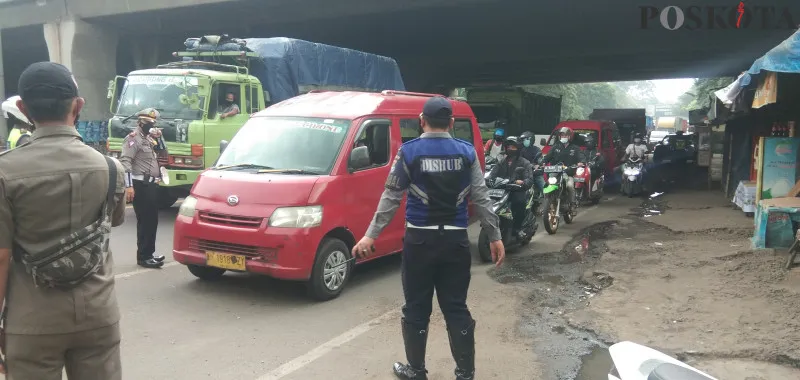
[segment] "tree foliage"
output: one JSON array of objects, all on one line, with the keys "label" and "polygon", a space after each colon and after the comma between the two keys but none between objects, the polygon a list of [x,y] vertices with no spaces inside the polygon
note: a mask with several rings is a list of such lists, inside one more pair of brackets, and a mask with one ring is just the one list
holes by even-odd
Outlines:
[{"label": "tree foliage", "polygon": [[617,82],[613,83],[607,82],[572,84],[538,85],[523,86],[528,91],[548,96],[558,97],[562,95],[562,107],[561,120],[578,119],[586,119],[595,108],[644,108],[649,104],[654,104],[658,102],[655,96],[655,87],[653,83],[648,81],[638,82]]},{"label": "tree foliage", "polygon": [[718,90],[727,87],[736,79],[732,77],[720,77],[718,78],[702,78],[696,79],[689,91],[680,96],[677,103],[686,111],[706,108],[710,106],[710,102],[711,96],[714,96],[714,92]]}]

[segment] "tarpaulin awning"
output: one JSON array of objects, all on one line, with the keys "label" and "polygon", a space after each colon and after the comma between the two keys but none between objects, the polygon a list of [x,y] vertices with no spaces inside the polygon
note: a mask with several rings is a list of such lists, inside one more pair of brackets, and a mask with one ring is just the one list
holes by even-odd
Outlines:
[{"label": "tarpaulin awning", "polygon": [[740,87],[745,87],[749,85],[751,81],[751,76],[759,74],[762,71],[767,71],[783,73],[800,73],[800,29],[791,36],[769,51],[763,56],[755,61],[751,67],[742,77],[740,83]]}]

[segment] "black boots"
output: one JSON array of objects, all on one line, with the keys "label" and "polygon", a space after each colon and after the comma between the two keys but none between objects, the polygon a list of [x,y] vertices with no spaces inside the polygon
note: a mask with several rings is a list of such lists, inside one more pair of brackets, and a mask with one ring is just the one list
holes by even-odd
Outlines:
[{"label": "black boots", "polygon": [[474,380],[475,339],[474,341],[475,322],[474,320],[465,330],[453,330],[448,326],[448,335],[452,354],[456,364],[456,371],[455,369],[456,380]]},{"label": "black boots", "polygon": [[422,328],[408,324],[404,317],[402,320],[402,332],[408,364],[399,363],[395,363],[393,367],[393,371],[398,378],[406,380],[427,380],[427,372],[425,369],[425,359],[428,331],[426,326]]}]

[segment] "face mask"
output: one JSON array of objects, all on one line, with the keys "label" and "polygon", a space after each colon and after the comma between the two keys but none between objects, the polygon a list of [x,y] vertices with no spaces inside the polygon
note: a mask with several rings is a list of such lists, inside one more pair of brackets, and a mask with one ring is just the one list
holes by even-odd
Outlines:
[{"label": "face mask", "polygon": [[519,150],[513,150],[507,149],[507,155],[510,157],[515,157],[519,155]]},{"label": "face mask", "polygon": [[636,144],[640,144],[641,142],[641,140],[639,139],[634,139],[634,143]]},{"label": "face mask", "polygon": [[147,123],[143,123],[139,125],[145,135],[149,134],[150,130],[152,127],[152,125]]},{"label": "face mask", "polygon": [[567,144],[569,140],[568,138],[564,137],[562,138],[560,138],[559,141],[563,144]]},{"label": "face mask", "polygon": [[530,140],[527,140],[523,141],[524,148],[525,147],[530,147],[531,143]]}]

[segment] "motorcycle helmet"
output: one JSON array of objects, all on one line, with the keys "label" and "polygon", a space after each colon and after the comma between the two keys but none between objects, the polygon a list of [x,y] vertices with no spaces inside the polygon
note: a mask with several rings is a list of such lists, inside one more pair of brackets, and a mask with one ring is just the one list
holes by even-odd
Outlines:
[{"label": "motorcycle helmet", "polygon": [[522,143],[525,148],[529,147],[532,143],[534,136],[535,135],[531,132],[527,131],[520,135],[520,142]]},{"label": "motorcycle helmet", "polygon": [[[519,154],[519,150],[521,149],[519,141],[516,136],[510,136],[503,141],[504,150],[508,156],[514,156]],[[508,149],[511,147],[516,149]]]},{"label": "motorcycle helmet", "polygon": [[558,137],[559,141],[563,144],[565,144],[569,143],[572,139],[573,135],[573,131],[568,127],[563,127],[558,130]]},{"label": "motorcycle helmet", "polygon": [[589,149],[594,149],[598,146],[592,134],[587,134],[584,138],[585,144],[588,150]]},{"label": "motorcycle helmet", "polygon": [[494,133],[493,139],[500,142],[504,141],[505,137],[505,130],[502,128],[497,128]]}]

